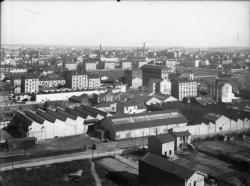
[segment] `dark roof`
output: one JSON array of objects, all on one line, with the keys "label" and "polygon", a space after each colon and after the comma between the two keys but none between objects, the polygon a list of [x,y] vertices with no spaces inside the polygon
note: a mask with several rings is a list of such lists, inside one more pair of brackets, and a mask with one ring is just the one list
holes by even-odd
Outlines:
[{"label": "dark roof", "polygon": [[56,111],[58,113],[66,116],[67,117],[72,119],[75,120],[77,119],[77,116],[72,114],[61,108],[57,108]]},{"label": "dark roof", "polygon": [[148,100],[149,96],[145,95],[139,96],[141,95],[139,95],[135,96],[136,97],[129,99],[128,101],[121,103],[125,106],[134,106],[143,104]]},{"label": "dark roof", "polygon": [[88,114],[84,112],[78,107],[74,107],[74,109],[73,109],[77,115],[85,119],[87,118]]},{"label": "dark roof", "polygon": [[149,153],[147,153],[140,161],[157,168],[161,169],[161,170],[166,172],[170,174],[172,174],[182,179],[189,179],[196,171],[186,167],[184,167],[173,162],[168,160],[165,158]]},{"label": "dark roof", "polygon": [[62,121],[66,121],[67,117],[61,113],[53,111],[54,110],[48,109],[47,108],[47,113],[56,118]]},{"label": "dark roof", "polygon": [[[103,121],[107,121],[111,124],[115,131],[120,131],[136,129],[141,128],[146,128],[154,126],[158,126],[175,124],[186,123],[188,122],[187,118],[181,114],[178,110],[174,109],[173,110],[169,110],[159,111],[149,112],[131,115],[124,114],[108,117]],[[101,124],[102,126],[102,122],[101,120]]]},{"label": "dark roof", "polygon": [[30,117],[26,116],[25,114],[18,111],[15,113],[15,116],[17,119],[22,121],[22,123],[24,123],[28,125],[31,125],[33,121]]},{"label": "dark roof", "polygon": [[160,65],[148,64],[146,64],[142,66],[141,69],[170,69],[168,67]]},{"label": "dark roof", "polygon": [[107,113],[96,108],[91,107],[84,105],[82,105],[80,106],[91,112],[94,114],[98,114],[105,117],[107,116]]},{"label": "dark roof", "polygon": [[41,110],[37,110],[36,114],[48,121],[52,123],[54,123],[56,119],[47,113]]},{"label": "dark roof", "polygon": [[214,122],[220,117],[221,117],[221,115],[213,113],[208,113],[207,115],[203,116],[204,119],[209,121]]},{"label": "dark roof", "polygon": [[177,137],[190,136],[191,135],[189,131],[187,129],[187,131],[173,132],[172,135]]},{"label": "dark roof", "polygon": [[87,107],[84,106],[82,105],[78,107],[74,107],[76,108],[81,112],[82,112],[87,115],[89,115],[96,118],[97,117],[97,113],[90,112],[87,108]]},{"label": "dark roof", "polygon": [[88,95],[87,94],[83,94],[79,96],[76,96],[74,95],[69,98],[70,101],[80,103],[82,102],[82,99],[88,98]]},{"label": "dark roof", "polygon": [[174,139],[172,135],[168,133],[163,133],[165,134],[160,134],[155,136],[151,136],[148,138],[155,138],[161,142],[163,145],[163,143],[167,143],[173,141],[174,141]]},{"label": "dark roof", "polygon": [[26,115],[38,123],[43,124],[45,120],[39,116],[34,113],[30,111],[26,110],[27,111],[24,111]]},{"label": "dark roof", "polygon": [[35,75],[31,73],[27,73],[22,76],[22,77],[26,79],[37,79],[39,78]]}]

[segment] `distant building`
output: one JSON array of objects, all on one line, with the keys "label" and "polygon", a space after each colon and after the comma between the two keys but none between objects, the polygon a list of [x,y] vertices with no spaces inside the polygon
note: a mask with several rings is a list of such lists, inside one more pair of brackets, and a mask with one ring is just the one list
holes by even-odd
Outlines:
[{"label": "distant building", "polygon": [[74,71],[77,70],[77,63],[72,63],[74,62],[70,63],[65,63],[65,68],[70,71]]},{"label": "distant building", "polygon": [[214,85],[210,85],[210,94],[217,102],[219,101],[227,103],[229,103],[233,101],[233,99],[235,99],[234,93],[232,91],[232,85],[227,81],[223,79],[216,79]]},{"label": "distant building", "polygon": [[144,65],[141,69],[142,69],[142,78],[143,86],[147,87],[150,80],[151,79],[167,79],[168,77],[169,72],[169,68],[161,65],[157,65],[147,64],[148,65]]},{"label": "distant building", "polygon": [[128,85],[127,86],[134,89],[137,89],[142,86],[142,74],[141,70],[125,70],[124,75],[124,80],[125,78],[124,82]]},{"label": "distant building", "polygon": [[180,100],[181,100],[186,97],[196,97],[197,95],[197,81],[186,79],[182,79],[176,78],[178,79],[174,79],[170,82],[172,83],[171,90],[171,95]]},{"label": "distant building", "polygon": [[65,85],[66,82],[64,78],[54,78],[46,77],[42,77],[40,78],[39,79],[39,86],[44,88],[57,87],[60,85]]},{"label": "distant building", "polygon": [[85,62],[85,70],[87,71],[92,70],[96,70],[97,68],[97,62]]},{"label": "distant building", "polygon": [[101,82],[100,77],[99,77],[95,75],[89,75],[88,78],[88,88],[91,89],[96,89],[100,87],[101,86]]},{"label": "distant building", "polygon": [[116,65],[116,63],[111,61],[112,62],[104,62],[104,69],[108,70],[112,70],[115,69]]},{"label": "distant building", "polygon": [[135,97],[125,102],[119,102],[118,105],[118,109],[117,109],[120,113],[125,114],[136,114],[146,112],[145,100],[144,97],[138,96],[139,97]]},{"label": "distant building", "polygon": [[27,74],[23,76],[22,75],[21,82],[21,92],[26,94],[29,93],[38,93],[39,89],[39,81],[38,77],[34,76],[36,75],[31,74]]},{"label": "distant building", "polygon": [[97,103],[101,103],[110,102],[120,101],[120,94],[118,93],[113,93],[110,91],[105,92],[107,93],[102,93],[98,95],[97,102]]},{"label": "distant building", "polygon": [[176,70],[176,61],[171,60],[167,60],[166,62],[165,60],[165,66],[169,68],[170,69],[172,70],[170,70],[173,74]]},{"label": "distant building", "polygon": [[132,62],[127,61],[123,61],[122,64],[122,69],[132,69]]},{"label": "distant building", "polygon": [[124,92],[122,93],[126,92],[127,88],[126,84],[118,84],[113,87],[115,88],[112,88],[112,93],[113,93]]},{"label": "distant building", "polygon": [[156,93],[164,94],[165,95],[171,95],[171,83],[168,79],[164,79],[159,81],[156,83]]},{"label": "distant building", "polygon": [[204,180],[205,174],[189,168],[180,165],[172,161],[167,160],[166,158],[162,157],[149,153],[148,153],[140,160],[139,161],[139,176],[140,182],[145,183],[151,185],[159,186],[161,185],[182,186],[204,186]]},{"label": "distant building", "polygon": [[65,74],[64,72],[64,77],[66,81],[66,87],[69,88],[73,89],[74,90],[84,90],[88,89],[88,75],[86,74],[80,74],[68,72],[66,72]]},{"label": "distant building", "polygon": [[191,143],[191,133],[190,135],[189,131],[181,131],[179,132],[171,132],[171,134],[174,138],[175,144],[175,151],[177,151],[177,152],[181,150],[187,146],[187,145]]},{"label": "distant building", "polygon": [[167,133],[163,133],[165,134],[154,135],[156,136],[150,136],[148,139],[148,148],[149,152],[150,152],[157,155],[163,155],[171,158],[172,157],[174,156],[175,148],[174,138],[171,134]]},{"label": "distant building", "polygon": [[11,79],[11,83],[14,87],[13,92],[16,94],[21,93],[21,76],[12,76]]}]

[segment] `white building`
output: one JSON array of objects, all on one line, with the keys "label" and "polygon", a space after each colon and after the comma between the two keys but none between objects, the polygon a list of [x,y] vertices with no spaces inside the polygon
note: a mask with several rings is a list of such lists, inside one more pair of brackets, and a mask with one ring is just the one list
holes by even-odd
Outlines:
[{"label": "white building", "polygon": [[232,85],[231,85],[228,83],[224,84],[221,88],[222,89],[221,92],[222,96],[221,94],[221,101],[227,103],[233,102],[231,101],[234,99],[235,99],[234,93],[232,91]]},{"label": "white building", "polygon": [[130,115],[131,116],[125,115],[120,115],[108,117],[100,121],[100,126],[105,130],[108,137],[113,140],[128,138],[143,137],[143,136],[154,135],[162,133],[167,133],[168,130],[173,128],[186,126],[188,121],[185,116],[183,116],[178,110],[174,109],[172,110],[168,110],[152,112]]},{"label": "white building", "polygon": [[148,139],[148,151],[154,154],[167,156],[168,157],[174,157],[175,147],[174,137],[170,134],[169,133],[166,133],[157,135],[153,136],[150,136]]},{"label": "white building", "polygon": [[77,70],[77,63],[65,63],[65,68],[71,71]]},{"label": "white building", "polygon": [[88,87],[90,89],[96,89],[100,87],[101,85],[101,81],[99,77],[93,76],[88,76],[88,84],[89,82]]},{"label": "white building", "polygon": [[21,92],[26,94],[29,93],[38,93],[39,89],[39,79],[35,76],[31,74],[28,74],[24,76],[21,79]]},{"label": "white building", "polygon": [[132,62],[127,61],[123,61],[125,62],[122,62],[122,69],[132,69]]},{"label": "white building", "polygon": [[43,87],[43,88],[58,87],[60,85],[65,85],[66,83],[65,79],[61,78],[40,78],[39,81],[39,86]]}]

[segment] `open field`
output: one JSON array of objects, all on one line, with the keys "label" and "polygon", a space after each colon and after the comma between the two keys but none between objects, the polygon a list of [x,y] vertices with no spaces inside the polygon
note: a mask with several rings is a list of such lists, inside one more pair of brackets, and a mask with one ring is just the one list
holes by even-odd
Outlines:
[{"label": "open field", "polygon": [[219,185],[231,185],[229,184],[235,185],[239,184],[242,180],[247,180],[248,184],[250,184],[250,174],[240,171],[233,169],[233,166],[229,163],[219,160],[215,158],[202,153],[186,153],[180,155],[180,159],[175,160],[173,161],[183,166],[189,167],[205,173],[218,179],[219,183]]},{"label": "open field", "polygon": [[[66,186],[72,185],[76,186],[80,185],[89,186],[94,186],[95,182],[91,168],[90,160],[85,159],[85,160],[74,161],[43,166],[31,168],[25,168],[17,169],[9,171],[2,172],[1,175],[2,182],[1,184],[5,186],[35,186],[33,185],[40,186]],[[102,182],[104,186],[115,186],[117,185],[106,178],[106,172],[103,168],[98,166],[97,173]]]},{"label": "open field", "polygon": [[222,141],[204,141],[202,142],[198,142],[194,143],[197,149],[205,153],[207,153],[213,155],[213,154],[216,155],[216,154],[221,155],[225,155],[234,158],[240,158],[243,160],[250,162],[250,143],[242,141],[230,141],[226,142]]}]

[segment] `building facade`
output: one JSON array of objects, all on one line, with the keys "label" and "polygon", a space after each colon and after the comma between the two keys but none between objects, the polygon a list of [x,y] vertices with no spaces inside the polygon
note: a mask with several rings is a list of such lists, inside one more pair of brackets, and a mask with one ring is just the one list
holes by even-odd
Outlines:
[{"label": "building facade", "polygon": [[121,139],[130,138],[140,137],[159,134],[162,133],[167,133],[169,129],[175,128],[182,127],[186,126],[188,121],[185,116],[183,116],[178,110],[174,109],[172,110],[168,110],[152,112],[148,112],[139,114],[129,115],[125,114],[108,117],[100,121],[99,126],[104,129],[107,137],[113,140],[117,140]]},{"label": "building facade", "polygon": [[166,156],[170,158],[172,158],[174,155],[175,150],[174,139],[172,135],[168,133],[163,133],[165,134],[154,135],[156,136],[150,136],[148,139],[148,148],[149,152],[150,152],[157,155],[162,155]]},{"label": "building facade", "polygon": [[196,97],[197,95],[197,81],[186,79],[173,79],[171,82],[172,86],[171,87],[171,95],[180,100],[181,100],[186,97]]},{"label": "building facade", "polygon": [[100,87],[101,85],[101,81],[99,77],[93,76],[89,76],[88,79],[88,88],[91,89],[96,89]]},{"label": "building facade", "polygon": [[65,85],[66,83],[65,79],[61,78],[40,78],[39,81],[39,86],[44,88],[57,87],[60,85]]},{"label": "building facade", "polygon": [[88,75],[86,74],[80,74],[68,72],[66,72],[65,74],[64,72],[64,77],[66,81],[66,87],[69,88],[73,89],[74,90],[84,90],[88,89]]},{"label": "building facade", "polygon": [[28,75],[22,76],[21,81],[21,92],[26,94],[29,93],[38,93],[39,91],[39,81],[38,77],[35,76],[30,74],[26,74]]},{"label": "building facade", "polygon": [[150,80],[153,79],[168,79],[168,76],[170,72],[170,69],[168,67],[160,65],[148,64],[146,65],[145,65],[141,67],[142,71],[142,82],[143,86],[147,87]]}]

